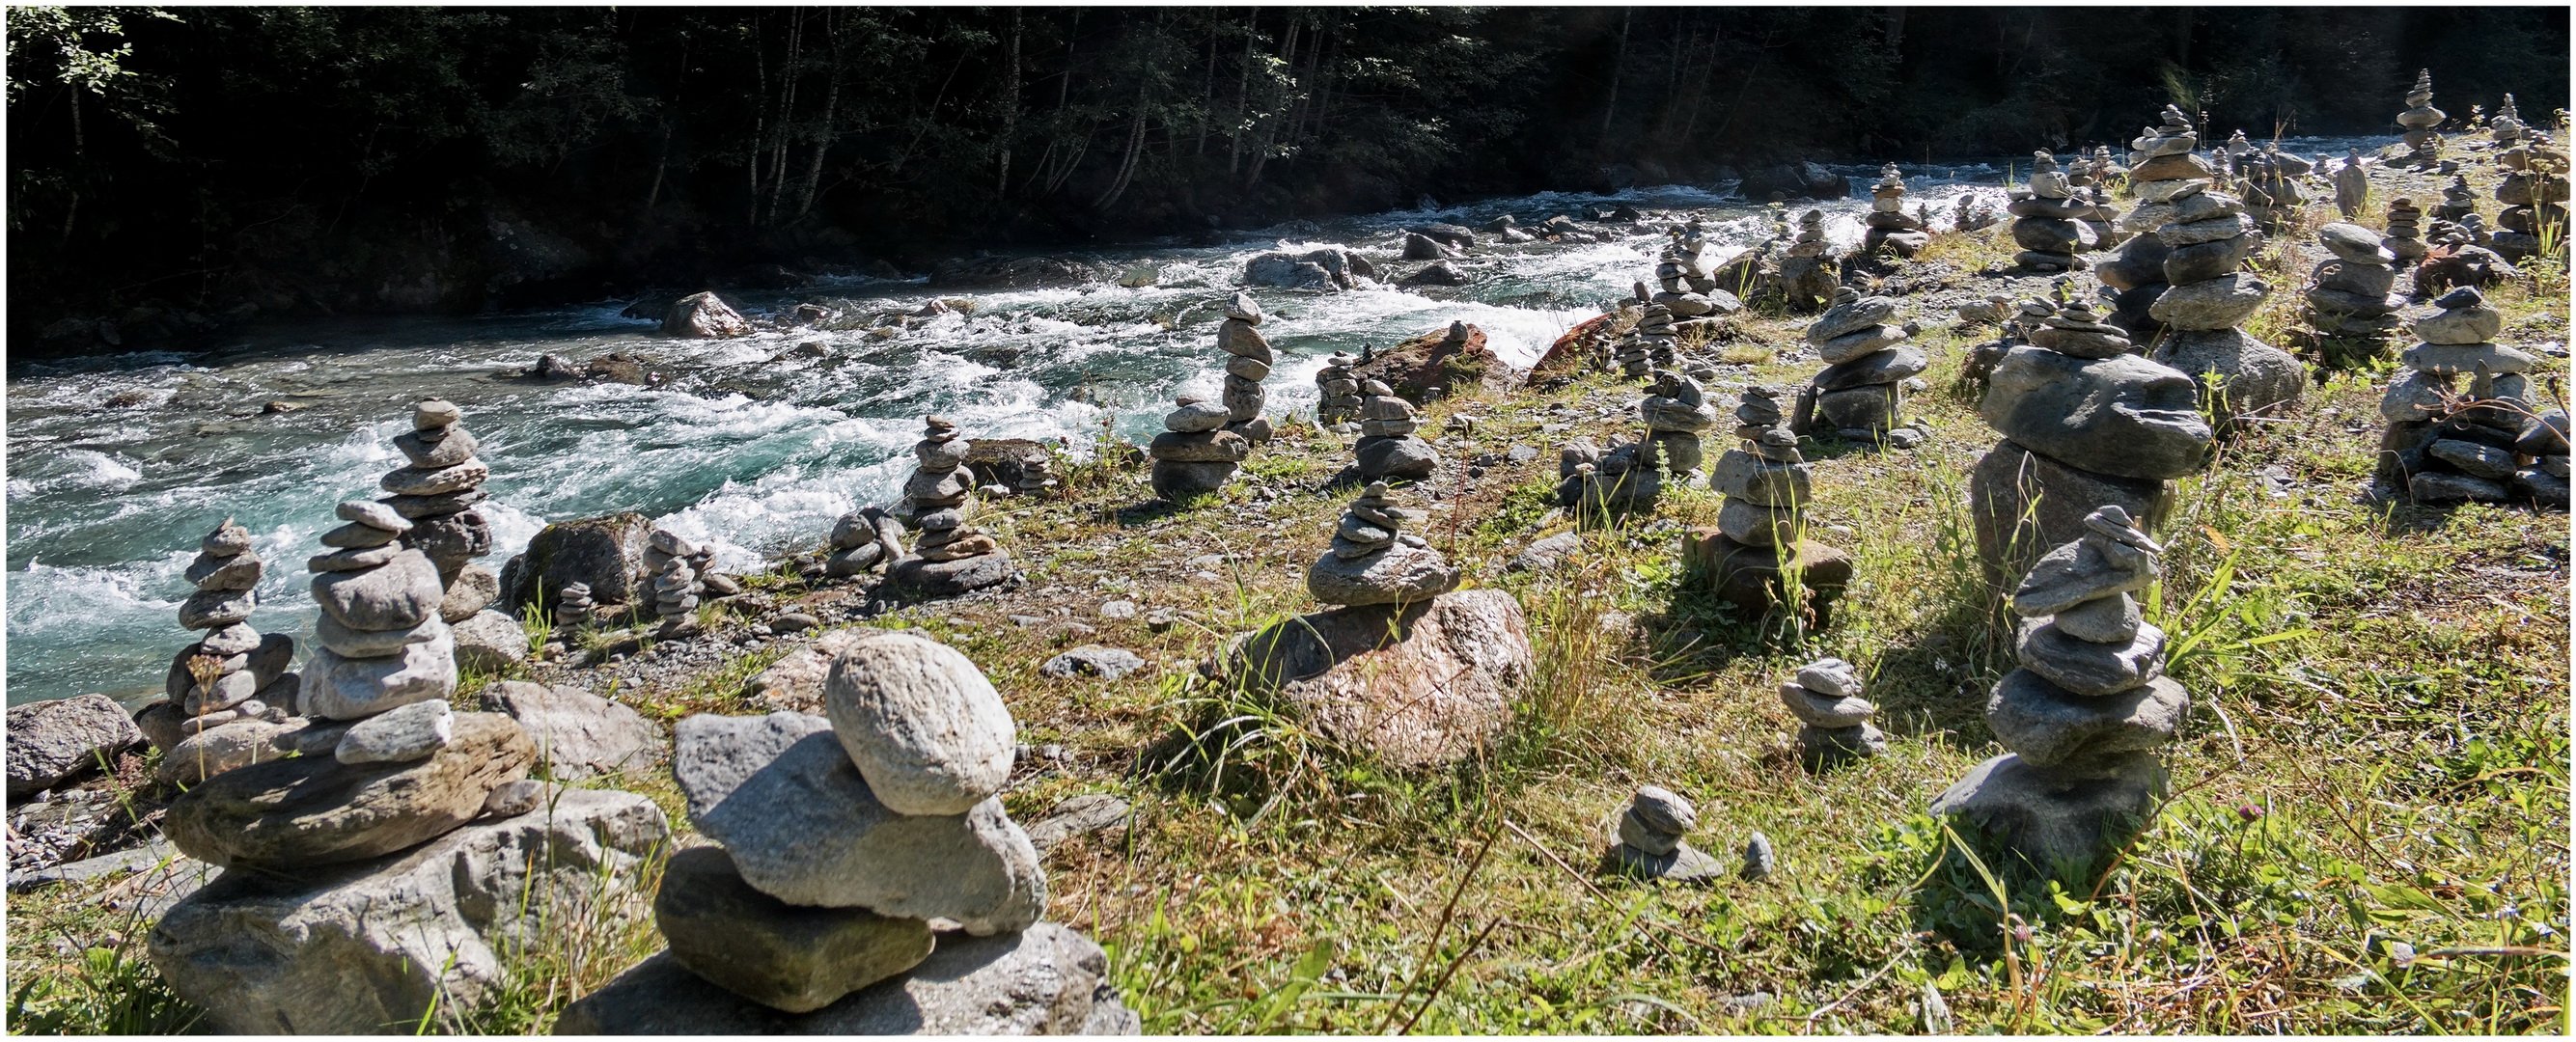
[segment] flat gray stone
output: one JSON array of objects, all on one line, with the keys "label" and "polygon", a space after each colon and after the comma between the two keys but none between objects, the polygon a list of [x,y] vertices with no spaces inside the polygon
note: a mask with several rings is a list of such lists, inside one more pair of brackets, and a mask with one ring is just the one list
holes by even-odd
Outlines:
[{"label": "flat gray stone", "polygon": [[382,566],[362,571],[320,573],[312,580],[312,594],[319,605],[337,621],[355,630],[408,630],[433,617],[445,593],[434,564],[418,550],[404,550]]},{"label": "flat gray stone", "polygon": [[2140,754],[2123,758],[2101,776],[2088,778],[2066,777],[2036,768],[2013,753],[1985,761],[1931,803],[1932,814],[1960,816],[1978,833],[1999,842],[2042,869],[2088,865],[2144,825],[2165,785],[2165,774],[2152,756]]},{"label": "flat gray stone", "polygon": [[2116,477],[2153,480],[2174,478],[2196,472],[2205,460],[2214,435],[2201,415],[2198,390],[2189,373],[2136,356],[2101,359],[2078,359],[2037,348],[2015,347],[1996,365],[1979,412],[2010,440],[2061,463]]},{"label": "flat gray stone", "polygon": [[2018,631],[2017,654],[2023,668],[2073,694],[2098,697],[2119,694],[2162,676],[2165,635],[2158,627],[2141,623],[2130,639],[2116,643],[2082,640],[2064,632],[2054,621],[2025,620]]},{"label": "flat gray stone", "polygon": [[764,1006],[791,1013],[806,1013],[828,1006],[852,992],[912,969],[933,953],[933,934],[924,920],[886,917],[861,908],[828,909],[788,905],[746,884],[723,851],[716,847],[695,847],[675,853],[666,864],[654,902],[655,921],[671,957],[699,977]]},{"label": "flat gray stone", "polygon": [[2093,764],[2115,760],[2120,754],[2148,751],[2170,743],[2190,709],[2190,696],[2177,682],[2161,676],[2137,688],[2104,697],[2075,696],[2024,667],[2007,674],[1990,695],[1985,716],[1997,739],[2033,766],[2083,771]]},{"label": "flat gray stone", "polygon": [[143,741],[143,735],[130,714],[107,695],[92,693],[71,698],[27,703],[7,708],[6,794],[12,800],[50,787],[114,757],[114,753]]},{"label": "flat gray stone", "polygon": [[539,760],[550,776],[560,780],[578,780],[610,774],[640,772],[665,762],[670,747],[660,728],[632,708],[572,687],[543,685],[519,681],[503,681],[487,686],[482,696],[496,710],[517,720],[537,745]]},{"label": "flat gray stone", "polygon": [[442,699],[408,704],[361,720],[344,731],[333,749],[334,758],[343,764],[404,763],[425,759],[450,743],[454,736],[454,713],[448,702]]},{"label": "flat gray stone", "polygon": [[1047,676],[1063,679],[1090,677],[1114,681],[1146,666],[1146,661],[1131,651],[1096,645],[1084,645],[1059,654],[1040,666],[1040,672]]}]

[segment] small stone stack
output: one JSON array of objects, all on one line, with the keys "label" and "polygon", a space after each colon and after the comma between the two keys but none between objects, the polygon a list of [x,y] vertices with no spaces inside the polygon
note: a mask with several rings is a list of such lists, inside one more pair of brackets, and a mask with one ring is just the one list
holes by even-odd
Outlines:
[{"label": "small stone stack", "polygon": [[1800,667],[1794,681],[1782,684],[1779,691],[1783,704],[1802,725],[1797,737],[1803,761],[1816,768],[1844,761],[1871,758],[1886,752],[1886,736],[1870,723],[1877,707],[1865,698],[1862,680],[1854,666],[1838,658],[1825,658]]},{"label": "small stone stack", "polygon": [[1230,300],[1219,328],[1218,347],[1228,355],[1220,399],[1229,416],[1224,429],[1239,435],[1256,445],[1268,442],[1272,433],[1271,423],[1261,415],[1267,396],[1262,384],[1275,364],[1275,353],[1257,328],[1266,316],[1248,293],[1236,292]]},{"label": "small stone stack", "polygon": [[1779,265],[1780,286],[1785,299],[1795,309],[1804,310],[1830,300],[1839,279],[1838,269],[1828,255],[1829,244],[1825,237],[1822,210],[1811,209],[1800,216],[1797,231]]},{"label": "small stone stack", "polygon": [[2506,93],[2488,122],[2492,144],[2499,150],[2509,149],[2522,141],[2527,128],[2518,118],[2518,111],[2513,97],[2510,93]]},{"label": "small stone stack", "polygon": [[904,504],[896,517],[906,529],[919,533],[909,555],[891,565],[887,576],[893,584],[936,596],[952,596],[1000,584],[1013,576],[1011,556],[991,537],[966,521],[973,504],[973,475],[964,462],[972,443],[959,437],[956,426],[945,417],[925,416],[923,437],[914,447],[918,468],[903,487]]},{"label": "small stone stack", "polygon": [[[298,707],[305,716],[351,721],[411,703],[446,699],[456,687],[455,644],[449,627],[437,610],[443,596],[436,568],[425,553],[392,540],[409,534],[414,525],[383,503],[352,501],[340,504],[336,514],[347,523],[324,534],[323,545],[348,547],[311,558],[312,592],[322,611],[316,622],[317,648],[304,669]],[[372,539],[386,540],[371,547],[363,543]]]},{"label": "small stone stack", "polygon": [[[1712,297],[1713,284],[1698,266],[1695,252],[1688,250],[1677,240],[1661,254],[1655,274],[1661,289],[1649,298],[1650,303],[1662,307],[1674,316],[1687,319],[1706,316],[1721,310],[1721,303]],[[1700,289],[1700,283],[1708,283],[1708,290]]]},{"label": "small stone stack", "polygon": [[592,624],[596,618],[597,606],[588,583],[576,582],[567,583],[559,592],[551,615],[556,626],[568,629],[578,629]]},{"label": "small stone stack", "polygon": [[1853,287],[1838,288],[1834,302],[1806,331],[1806,338],[1827,364],[1800,397],[1793,432],[1832,431],[1846,439],[1874,443],[1882,440],[1896,448],[1914,448],[1927,433],[1923,427],[1899,427],[1899,414],[1906,395],[1906,381],[1925,371],[1930,363],[1921,351],[1905,344],[1910,335],[1904,327],[1886,324],[1894,316],[1896,301],[1887,297],[1864,297]]},{"label": "small stone stack", "polygon": [[1356,424],[1362,404],[1361,385],[1351,367],[1355,361],[1346,352],[1336,351],[1315,377],[1319,392],[1317,423],[1325,429],[1344,432],[1356,431]]},{"label": "small stone stack", "polygon": [[711,556],[711,548],[702,549],[667,529],[656,528],[650,534],[642,562],[652,577],[653,611],[663,621],[667,632],[674,632],[688,625],[687,620],[699,605],[705,590],[700,578],[705,560],[701,553]]},{"label": "small stone stack", "polygon": [[1404,524],[1420,522],[1422,513],[1396,506],[1384,481],[1372,481],[1348,508],[1335,530],[1329,549],[1308,570],[1306,580],[1309,593],[1322,603],[1339,606],[1402,605],[1425,601],[1456,588],[1463,574],[1420,537],[1402,532]]},{"label": "small stone stack", "polygon": [[489,552],[492,538],[488,522],[473,506],[488,497],[480,488],[489,476],[489,466],[474,457],[478,442],[461,424],[461,410],[451,403],[431,398],[414,404],[413,430],[393,440],[410,465],[385,474],[379,486],[392,496],[381,501],[413,524],[402,536],[402,545],[420,550],[435,565],[444,594],[439,614],[450,624],[465,623],[499,596],[498,575],[473,560]]},{"label": "small stone stack", "polygon": [[1685,534],[1684,561],[1746,618],[1759,617],[1785,600],[1791,574],[1806,592],[1802,606],[1818,628],[1829,623],[1831,606],[1851,579],[1853,562],[1842,551],[1804,538],[1804,507],[1812,490],[1812,468],[1797,449],[1798,438],[1783,421],[1776,389],[1758,386],[1746,388],[1736,411],[1739,448],[1724,453],[1712,468],[1710,487],[1724,496],[1716,530],[1698,529]]},{"label": "small stone stack", "polygon": [[2435,205],[2432,215],[2435,220],[2459,222],[2475,214],[2476,202],[2473,190],[2466,181],[2464,175],[2454,175],[2452,181],[2442,189],[2443,201]]},{"label": "small stone stack", "polygon": [[2102,505],[2117,505],[2149,525],[2160,523],[2172,504],[2171,480],[2197,471],[2205,464],[2214,435],[2203,419],[2191,377],[2102,336],[2102,326],[2080,320],[2085,311],[2070,306],[2060,312],[2082,335],[2049,336],[2038,322],[2030,345],[2010,348],[1992,371],[1979,412],[2003,437],[1975,467],[1970,480],[1971,518],[1988,579],[2000,586],[2023,572],[2042,551],[2081,533],[2083,518]]},{"label": "small stone stack", "polygon": [[2276,146],[2267,145],[2263,151],[2240,164],[2237,185],[2246,209],[2256,228],[2267,234],[2275,233],[2298,216],[2306,200],[2298,179],[2312,168],[2308,162],[2291,154],[2279,152]]},{"label": "small stone stack", "polygon": [[2557,248],[2564,253],[2569,222],[2569,165],[2567,152],[2554,146],[2547,136],[2535,134],[2526,142],[2505,150],[2497,160],[2506,173],[2494,192],[2504,207],[2497,216],[2497,230],[2489,239],[2488,246],[2509,261],[2518,261],[2538,255],[2542,247],[2544,229],[2557,239]]},{"label": "small stone stack", "polygon": [[2392,383],[2380,407],[2387,426],[2381,445],[2380,472],[2420,503],[2509,500],[2518,471],[2517,448],[2531,410],[2528,376],[2538,361],[2526,352],[2491,341],[2502,330],[2502,317],[2475,288],[2461,287],[2433,301],[2439,312],[2416,322],[2413,330],[2420,342],[2399,357],[2406,371]]},{"label": "small stone stack", "polygon": [[1644,316],[1631,334],[1620,342],[1614,360],[1620,365],[1623,375],[1633,379],[1647,378],[1655,367],[1675,365],[1677,337],[1673,327],[1674,312],[1663,303],[1649,303],[1644,310]]},{"label": "small stone stack", "polygon": [[2108,186],[2112,181],[2130,177],[2130,170],[2118,162],[2107,145],[2097,145],[2093,151],[2092,170],[2093,180],[2097,186]]},{"label": "small stone stack", "polygon": [[2447,117],[2441,110],[2432,106],[2433,90],[2429,69],[2422,69],[2404,98],[2407,108],[2395,118],[2403,130],[2402,138],[2409,148],[2408,160],[2419,167],[2432,167],[2439,163],[2440,135],[2433,130]]},{"label": "small stone stack", "polygon": [[2411,265],[2423,259],[2428,250],[2422,235],[2423,211],[2411,197],[2399,196],[2391,201],[2386,214],[2386,227],[2381,246],[2392,254],[2396,262]]},{"label": "small stone stack", "polygon": [[1685,838],[1697,825],[1696,809],[1690,800],[1659,786],[1642,786],[1605,826],[1606,859],[1616,871],[1643,879],[1690,883],[1714,880],[1723,872],[1717,859],[1689,845]]},{"label": "small stone stack", "polygon": [[2016,217],[2009,229],[2020,249],[2015,261],[2025,269],[2046,272],[2068,271],[2084,265],[2077,255],[2096,244],[2090,233],[2077,219],[2091,215],[2091,201],[2074,199],[2074,188],[2047,151],[2034,152],[2034,167],[2026,190],[2016,191],[2008,210]]},{"label": "small stone stack", "polygon": [[825,564],[826,574],[835,578],[860,575],[900,560],[905,554],[900,523],[883,507],[869,506],[844,514],[838,519],[830,536]]},{"label": "small stone stack", "polygon": [[1673,477],[1686,479],[1699,469],[1703,456],[1699,433],[1716,425],[1717,413],[1705,400],[1703,388],[1692,378],[1667,369],[1656,369],[1654,388],[1639,402],[1639,414],[1648,431],[1647,436]]},{"label": "small stone stack", "polygon": [[2329,361],[2340,366],[2361,363],[2386,355],[2386,336],[2400,327],[2405,297],[2394,292],[2394,254],[2383,246],[2380,237],[2358,224],[2332,223],[2319,230],[2319,240],[2333,256],[2315,267],[2306,297],[2312,309],[2312,325],[2330,342],[2325,352]]},{"label": "small stone stack", "polygon": [[[2119,228],[2128,235],[2113,258],[2096,266],[2098,277],[2116,293],[2109,322],[2122,328],[2134,340],[2141,342],[2163,329],[2150,310],[2168,287],[2163,268],[2171,249],[2155,231],[2181,216],[2174,200],[2188,188],[2206,189],[2215,173],[2193,150],[2198,139],[2190,121],[2175,106],[2167,105],[2160,116],[2161,126],[2146,128],[2132,144],[2140,157],[2131,173],[2131,189],[2141,202],[2121,218]],[[2216,211],[2203,212],[2204,204],[2195,206],[2195,216],[2205,220]]]},{"label": "small stone stack", "polygon": [[2564,510],[2570,507],[2570,418],[2565,408],[2555,408],[2533,417],[2526,422],[2514,448],[2518,456],[2531,461],[2516,471],[2516,490],[2541,506]]},{"label": "small stone stack", "polygon": [[2350,148],[2334,176],[2335,202],[2341,216],[2350,221],[2358,217],[2368,194],[2368,181],[2364,161],[2356,148]]},{"label": "small stone stack", "polygon": [[2168,330],[2156,346],[2156,360],[2192,376],[2225,431],[2246,417],[2277,417],[2297,407],[2308,381],[2304,365],[2286,352],[2255,339],[2237,327],[2254,314],[2270,291],[2270,284],[2237,268],[2261,244],[2237,199],[2192,182],[2170,198],[2174,218],[2155,233],[2169,249],[2161,267],[2168,286],[2149,307],[2149,315]]},{"label": "small stone stack", "polygon": [[1890,163],[1883,166],[1881,179],[1872,189],[1871,210],[1866,219],[1867,230],[1864,237],[1864,249],[1874,253],[1883,246],[1901,257],[1911,258],[1929,243],[1929,234],[1923,221],[1903,211],[1903,199],[1906,193],[1904,178],[1896,164]]},{"label": "small stone stack", "polygon": [[1016,727],[1001,697],[976,665],[953,649],[912,633],[864,630],[833,662],[823,685],[824,716],[784,711],[758,717],[690,716],[677,725],[674,771],[696,827],[717,845],[683,849],[672,857],[654,901],[654,918],[669,947],[568,1008],[557,1030],[570,1034],[693,1033],[930,1034],[1134,1032],[1133,1018],[1115,1001],[1099,948],[1066,928],[1041,922],[1048,890],[1038,851],[998,798],[1014,764]]},{"label": "small stone stack", "polygon": [[299,677],[291,671],[295,641],[283,634],[260,634],[247,623],[256,604],[255,588],[265,569],[247,530],[229,519],[200,540],[200,551],[185,573],[196,591],[180,605],[180,625],[204,634],[175,657],[164,684],[171,709],[147,712],[176,714],[174,721],[144,728],[164,750],[157,773],[163,781],[193,786],[207,777],[277,756],[269,740],[295,711]]},{"label": "small stone stack", "polygon": [[1176,409],[1165,416],[1166,431],[1150,441],[1147,451],[1153,462],[1150,473],[1152,486],[1157,496],[1172,503],[1213,493],[1233,475],[1250,450],[1250,440],[1227,428],[1231,414],[1224,406],[1186,395],[1176,398]]},{"label": "small stone stack", "polygon": [[1420,428],[1412,403],[1394,394],[1390,386],[1373,378],[1362,383],[1364,396],[1360,422],[1361,436],[1356,443],[1356,475],[1363,481],[1405,480],[1414,481],[1429,479],[1436,471],[1441,458],[1437,450],[1414,433]]},{"label": "small stone stack", "polygon": [[2189,692],[2163,674],[2165,636],[2144,620],[2133,595],[2156,581],[2161,547],[2115,505],[2086,515],[2083,535],[2043,555],[2014,593],[2011,607],[2023,618],[2016,648],[2021,667],[2003,677],[1991,693],[1985,715],[1998,740],[2013,751],[1986,761],[1932,803],[1932,813],[1959,815],[2041,867],[2090,862],[2142,826],[2164,788],[2165,773],[2155,750],[2171,743],[2190,708]]},{"label": "small stone stack", "polygon": [[1578,527],[1592,527],[1617,521],[1629,515],[1650,513],[1661,495],[1662,469],[1656,457],[1657,444],[1650,438],[1631,444],[1614,438],[1606,451],[1587,438],[1578,438],[1561,447],[1557,504],[1573,516]]},{"label": "small stone stack", "polygon": [[2233,132],[2220,148],[2220,153],[2231,160],[2241,160],[2256,153],[2256,149],[2250,142],[2241,128]]}]

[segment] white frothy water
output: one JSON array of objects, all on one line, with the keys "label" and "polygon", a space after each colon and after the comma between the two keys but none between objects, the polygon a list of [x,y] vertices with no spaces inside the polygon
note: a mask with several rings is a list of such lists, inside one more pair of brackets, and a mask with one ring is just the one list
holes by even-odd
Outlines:
[{"label": "white frothy water", "polygon": [[[1611,196],[1548,194],[1283,226],[1221,246],[1143,246],[1099,255],[1111,271],[1152,264],[1157,284],[981,291],[879,279],[832,280],[799,296],[736,301],[750,314],[828,298],[861,315],[914,312],[935,298],[968,298],[973,311],[913,321],[888,337],[862,328],[765,333],[732,341],[665,341],[614,302],[464,319],[329,320],[245,333],[212,353],[145,352],[17,364],[8,380],[8,699],[153,689],[188,638],[174,618],[197,539],[230,516],[250,527],[267,565],[254,626],[306,637],[313,617],[303,565],[342,498],[375,498],[414,399],[436,395],[458,403],[492,473],[482,510],[494,530],[496,570],[547,522],[631,510],[716,547],[721,567],[747,571],[769,556],[818,544],[843,511],[894,500],[924,413],[950,416],[972,437],[1058,440],[1079,457],[1103,427],[1137,442],[1152,436],[1177,393],[1214,394],[1223,366],[1213,341],[1223,302],[1253,255],[1283,246],[1344,245],[1390,259],[1405,227],[1439,219],[1476,228],[1507,212],[1529,227],[1562,212],[1612,240],[1559,246],[1481,244],[1458,263],[1472,284],[1413,293],[1390,285],[1412,265],[1381,260],[1383,285],[1329,294],[1256,289],[1280,363],[1267,383],[1271,414],[1312,414],[1315,374],[1333,352],[1385,346],[1465,320],[1484,329],[1494,353],[1514,366],[1532,365],[1560,334],[1650,275],[1662,234],[1583,219]],[[1770,214],[1721,185],[1644,187],[1616,196],[1659,222],[1697,213],[1720,259],[1770,235]],[[659,386],[533,382],[514,375],[548,353],[579,365],[610,352],[632,353],[669,379]],[[1913,203],[1927,204],[1940,229],[1963,191],[2002,196],[2002,165],[1905,166]],[[1790,216],[1818,207],[1837,246],[1857,246],[1873,167],[1837,168],[1855,179],[1853,199],[1791,205]],[[2300,153],[2341,152],[2342,143],[2300,141]],[[823,358],[795,350],[819,342]]]}]

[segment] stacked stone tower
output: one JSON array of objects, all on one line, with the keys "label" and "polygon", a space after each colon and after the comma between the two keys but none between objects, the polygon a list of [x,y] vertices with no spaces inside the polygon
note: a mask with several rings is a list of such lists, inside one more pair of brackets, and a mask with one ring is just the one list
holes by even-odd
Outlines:
[{"label": "stacked stone tower", "polygon": [[1925,436],[1922,428],[1900,426],[1900,414],[1906,395],[1906,381],[1927,370],[1930,361],[1921,351],[1905,344],[1911,335],[1903,326],[1888,324],[1897,306],[1891,297],[1862,296],[1856,288],[1838,288],[1835,301],[1806,331],[1806,339],[1829,365],[1816,376],[1799,400],[1793,432],[1831,431],[1846,439],[1911,448]]},{"label": "stacked stone tower", "polygon": [[2034,152],[2034,165],[2025,194],[2018,191],[2008,209],[2016,217],[2009,229],[2020,249],[2015,259],[2023,269],[2045,272],[2061,272],[2084,266],[2078,255],[2096,244],[2079,219],[2091,215],[2092,202],[2075,198],[2073,186],[2048,152]]},{"label": "stacked stone tower", "polygon": [[2410,150],[2406,160],[2420,168],[2438,165],[2441,139],[2435,130],[2447,117],[2443,111],[2432,106],[2433,90],[2429,69],[2422,69],[2405,96],[2406,109],[2395,118],[2403,130],[2402,138]]},{"label": "stacked stone tower", "polygon": [[200,540],[200,551],[185,573],[196,590],[180,605],[181,626],[204,633],[175,657],[165,682],[171,720],[147,711],[145,732],[164,750],[157,774],[166,782],[193,785],[213,775],[283,754],[271,748],[270,739],[295,711],[300,678],[291,671],[295,641],[284,634],[261,634],[249,625],[264,565],[247,530],[229,519]]},{"label": "stacked stone tower", "polygon": [[973,507],[974,478],[964,461],[972,444],[961,437],[955,424],[943,416],[926,416],[922,439],[913,447],[918,466],[902,488],[904,502],[896,517],[905,528],[919,533],[909,554],[888,568],[888,581],[930,596],[952,596],[997,585],[1010,579],[1014,573],[1011,557],[992,537],[967,522]]}]

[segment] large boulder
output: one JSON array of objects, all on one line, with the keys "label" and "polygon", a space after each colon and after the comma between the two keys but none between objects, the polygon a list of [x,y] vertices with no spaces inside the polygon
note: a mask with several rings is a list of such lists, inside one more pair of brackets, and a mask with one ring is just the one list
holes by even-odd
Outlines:
[{"label": "large boulder", "polygon": [[2204,408],[2219,420],[2220,429],[2231,430],[2254,418],[2278,419],[2297,409],[2309,380],[2306,366],[2297,357],[2263,342],[2236,328],[2209,330],[2179,329],[2171,331],[2157,343],[2154,360],[2188,375],[2201,388]]},{"label": "large boulder", "polygon": [[2157,480],[2180,477],[2199,470],[2214,438],[2199,409],[2199,392],[2188,374],[2132,354],[2105,359],[2082,359],[2035,347],[2013,347],[1994,368],[1980,406],[1982,416],[2007,438],[2062,463],[2117,477]]},{"label": "large boulder", "polygon": [[451,742],[426,759],[409,762],[345,764],[331,757],[311,755],[257,763],[215,775],[172,801],[162,825],[174,844],[193,857],[219,867],[308,871],[311,867],[371,859],[433,839],[479,816],[492,789],[525,776],[536,757],[535,745],[519,724],[498,713],[465,713],[454,716]]},{"label": "large boulder", "polygon": [[49,788],[141,741],[144,736],[132,717],[109,696],[92,693],[72,698],[28,703],[7,708],[6,795],[11,800]]},{"label": "large boulder", "polygon": [[646,895],[634,888],[601,883],[632,878],[669,839],[668,822],[651,799],[613,790],[567,790],[528,813],[474,823],[411,851],[372,860],[274,873],[232,869],[171,907],[149,936],[149,956],[175,992],[201,1008],[218,1031],[245,1034],[346,1034],[414,1031],[434,1009],[433,1026],[455,1031],[458,1015],[485,1003],[502,985],[515,953],[559,950],[565,930],[576,923],[610,936],[645,913]]},{"label": "large boulder", "polygon": [[691,295],[674,302],[664,315],[660,331],[665,336],[695,339],[709,339],[747,336],[753,331],[750,322],[709,290]]},{"label": "large boulder", "polygon": [[1466,325],[1464,338],[1452,338],[1449,328],[1429,332],[1373,354],[1369,361],[1352,366],[1354,380],[1382,380],[1400,397],[1417,402],[1455,393],[1469,385],[1497,393],[1507,392],[1519,386],[1521,375],[1491,351],[1486,333],[1480,326]]},{"label": "large boulder", "polygon": [[1342,247],[1323,247],[1305,251],[1275,251],[1257,255],[1247,262],[1244,280],[1249,286],[1327,291],[1357,288],[1359,278],[1373,275],[1373,269],[1364,259]]},{"label": "large boulder", "polygon": [[1106,276],[1110,271],[1104,266],[1076,258],[1049,256],[983,257],[949,259],[937,264],[932,273],[932,284],[942,287],[1018,288],[1051,288],[1083,285]]},{"label": "large boulder", "polygon": [[671,1034],[726,1036],[763,1035],[1109,1035],[1138,1033],[1138,1018],[1123,1006],[1109,981],[1106,955],[1097,945],[1067,927],[1043,922],[1023,932],[980,938],[942,934],[928,960],[903,976],[867,987],[813,1013],[787,1013],[739,997],[687,971],[669,953],[657,954],[566,1008],[554,1027],[559,1035]]},{"label": "large boulder", "polygon": [[2119,505],[2148,533],[2159,529],[2172,509],[2170,482],[2108,475],[2070,466],[2004,439],[1978,461],[1969,478],[1969,503],[1976,544],[1991,582],[2016,583],[2035,559],[2052,548],[2073,541],[2087,532],[2083,519],[2102,506]]},{"label": "large boulder", "polygon": [[575,780],[616,773],[637,773],[666,761],[669,745],[660,728],[631,708],[577,688],[508,680],[487,686],[482,695],[493,709],[516,720],[536,745],[538,759],[555,780]]},{"label": "large boulder", "polygon": [[1205,670],[1255,696],[1274,699],[1308,717],[1326,732],[1397,767],[1433,766],[1467,758],[1498,736],[1513,718],[1511,703],[1535,673],[1534,659],[1520,607],[1507,591],[1476,588],[1401,607],[1382,605],[1336,609],[1299,617],[1236,639]]},{"label": "large boulder", "polygon": [[558,603],[563,587],[575,582],[587,584],[605,622],[627,611],[649,605],[651,576],[642,558],[652,529],[649,520],[637,512],[550,523],[532,539],[526,551],[508,560],[500,575],[501,597],[513,616],[541,598],[548,612]]}]

